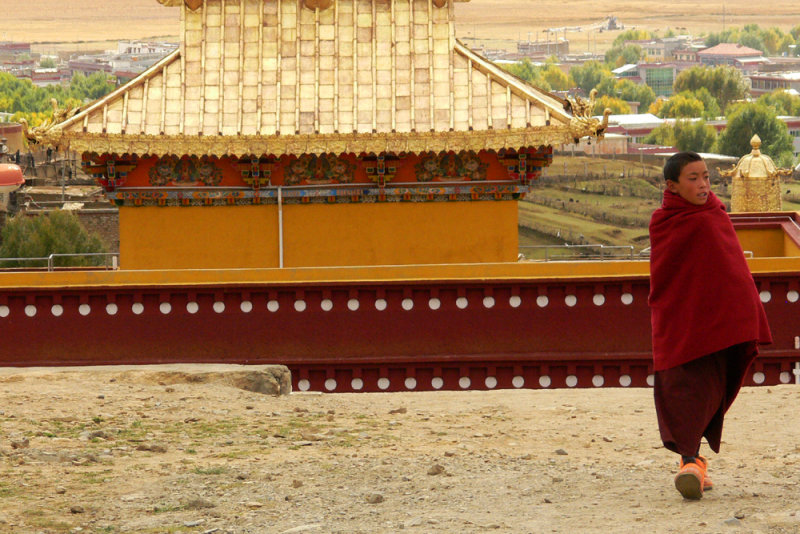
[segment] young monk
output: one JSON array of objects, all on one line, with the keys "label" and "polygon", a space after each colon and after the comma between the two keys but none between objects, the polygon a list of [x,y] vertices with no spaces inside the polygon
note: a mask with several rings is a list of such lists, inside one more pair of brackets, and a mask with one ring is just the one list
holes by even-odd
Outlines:
[{"label": "young monk", "polygon": [[702,436],[714,452],[719,452],[724,415],[731,405],[744,381],[748,368],[758,353],[758,344],[771,343],[771,335],[760,298],[740,245],[724,206],[711,190],[708,169],[700,156],[692,152],[681,152],[670,157],[663,168],[666,186],[661,207],[653,213],[650,224],[651,268],[650,304],[655,377],[654,388],[655,405],[661,438],[666,448],[681,455],[680,470],[675,479],[675,487],[685,499],[700,499],[713,485],[707,474],[708,461],[699,453]]}]

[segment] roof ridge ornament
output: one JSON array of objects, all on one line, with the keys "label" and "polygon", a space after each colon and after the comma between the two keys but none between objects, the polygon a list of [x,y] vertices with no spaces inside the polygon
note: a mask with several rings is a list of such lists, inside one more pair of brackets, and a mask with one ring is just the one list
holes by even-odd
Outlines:
[{"label": "roof ridge ornament", "polygon": [[51,98],[50,101],[53,108],[53,113],[52,118],[48,118],[38,126],[34,127],[30,127],[26,119],[22,118],[19,121],[22,126],[24,137],[33,144],[38,144],[43,142],[46,136],[53,127],[72,117],[80,111],[80,107],[66,108],[62,109],[58,107],[58,103],[55,98]]},{"label": "roof ridge ornament", "polygon": [[184,4],[192,11],[198,10],[203,4],[203,0],[156,0],[161,4],[168,7],[178,7]]},{"label": "roof ridge ornament", "polygon": [[576,144],[581,137],[588,136],[595,137],[599,140],[603,138],[605,130],[608,126],[608,119],[612,112],[609,108],[604,109],[602,121],[593,115],[597,93],[597,89],[593,89],[590,93],[588,102],[578,96],[572,97],[567,97],[563,107],[567,112],[572,114],[569,126],[570,133],[573,137]]}]

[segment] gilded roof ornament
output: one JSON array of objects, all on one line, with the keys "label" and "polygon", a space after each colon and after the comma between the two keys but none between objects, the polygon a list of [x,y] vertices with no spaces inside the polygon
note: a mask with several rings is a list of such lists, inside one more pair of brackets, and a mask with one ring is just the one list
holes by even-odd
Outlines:
[{"label": "gilded roof ornament", "polygon": [[52,97],[50,101],[53,108],[53,113],[52,118],[48,118],[36,127],[30,127],[26,119],[23,118],[19,121],[23,128],[23,134],[32,144],[38,144],[46,141],[49,132],[57,125],[77,114],[80,109],[79,107],[60,109],[57,100]]},{"label": "gilded roof ornament", "polygon": [[564,104],[564,109],[573,116],[570,121],[570,131],[576,144],[581,137],[588,136],[596,137],[601,140],[608,125],[608,119],[612,111],[608,107],[604,111],[602,120],[598,119],[593,116],[593,110],[595,105],[597,90],[593,89],[590,93],[588,102],[580,97],[567,97]]},{"label": "gilded roof ornament", "polygon": [[160,3],[168,7],[179,7],[184,4],[191,10],[195,11],[200,8],[203,4],[203,0],[156,0]]},{"label": "gilded roof ornament", "polygon": [[754,135],[750,142],[752,149],[751,153],[744,156],[729,170],[720,170],[720,176],[731,177],[732,181],[731,204],[731,212],[758,212],[781,211],[781,200],[780,177],[792,174],[792,169],[779,169],[768,155],[762,154],[760,149],[762,142],[758,135]]}]

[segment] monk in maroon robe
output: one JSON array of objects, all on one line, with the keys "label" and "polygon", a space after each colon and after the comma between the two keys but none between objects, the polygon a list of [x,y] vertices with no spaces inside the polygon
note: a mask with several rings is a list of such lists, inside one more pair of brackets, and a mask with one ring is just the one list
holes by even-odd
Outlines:
[{"label": "monk in maroon robe", "polygon": [[664,168],[666,186],[662,206],[653,213],[650,224],[651,272],[650,304],[655,377],[654,396],[660,434],[666,448],[681,455],[680,470],[675,479],[676,488],[687,499],[698,499],[713,486],[707,474],[707,460],[698,453],[702,436],[714,452],[719,452],[724,415],[738,394],[750,365],[758,353],[758,345],[771,343],[772,339],[760,298],[732,224],[723,204],[711,191],[707,166],[700,156],[692,152],[682,152],[671,156]]}]

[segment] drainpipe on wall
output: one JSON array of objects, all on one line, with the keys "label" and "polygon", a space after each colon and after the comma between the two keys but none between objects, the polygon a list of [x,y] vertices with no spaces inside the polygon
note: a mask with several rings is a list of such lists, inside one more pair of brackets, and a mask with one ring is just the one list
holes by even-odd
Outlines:
[{"label": "drainpipe on wall", "polygon": [[278,205],[278,215],[279,247],[279,267],[282,268],[284,267],[284,256],[283,233],[283,228],[282,205],[282,187],[278,185],[278,195],[277,199]]}]

